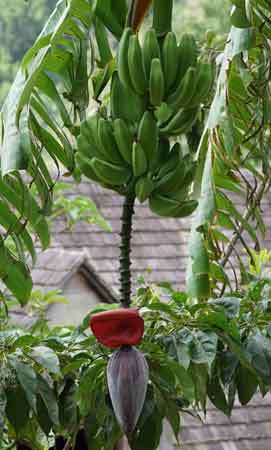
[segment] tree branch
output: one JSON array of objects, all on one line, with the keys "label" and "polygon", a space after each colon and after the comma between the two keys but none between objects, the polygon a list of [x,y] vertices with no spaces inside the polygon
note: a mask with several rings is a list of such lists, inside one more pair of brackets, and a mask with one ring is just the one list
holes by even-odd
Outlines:
[{"label": "tree branch", "polygon": [[[240,225],[238,229],[233,235],[233,236],[226,249],[222,260],[220,264],[221,264],[222,267],[225,267],[237,243],[241,236],[244,231],[244,226]],[[256,207],[260,204],[269,181],[267,179],[262,182],[257,191],[254,202],[251,206],[247,211],[244,217],[244,220],[247,221],[250,219],[253,214]]]}]

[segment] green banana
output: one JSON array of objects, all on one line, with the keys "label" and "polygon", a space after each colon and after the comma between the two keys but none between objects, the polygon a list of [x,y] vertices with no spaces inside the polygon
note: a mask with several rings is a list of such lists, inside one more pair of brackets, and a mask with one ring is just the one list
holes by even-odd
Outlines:
[{"label": "green banana", "polygon": [[184,187],[175,192],[170,192],[168,196],[169,198],[183,203],[183,202],[187,201],[187,199],[189,196],[189,187]]},{"label": "green banana", "polygon": [[168,139],[162,137],[159,140],[157,152],[157,156],[156,163],[154,169],[155,170],[159,170],[168,160],[170,152],[170,143]]},{"label": "green banana", "polygon": [[137,180],[135,191],[136,189],[136,195],[141,204],[145,202],[152,192],[154,188],[154,184],[150,177],[147,175],[148,176],[141,177]]},{"label": "green banana", "polygon": [[101,157],[103,153],[101,151],[97,138],[97,131],[98,121],[97,114],[87,119],[81,124],[80,129],[80,133],[77,139],[78,152],[84,154],[87,158],[96,157]]},{"label": "green banana", "polygon": [[175,92],[170,95],[167,100],[167,103],[170,108],[175,111],[190,105],[190,102],[195,92],[196,87],[197,83],[197,73],[195,67],[189,67],[181,81]]},{"label": "green banana", "polygon": [[169,32],[166,36],[163,43],[162,52],[162,57],[163,67],[165,78],[166,91],[168,91],[174,84],[177,78],[178,66],[177,62],[179,57],[178,52],[178,48],[176,36],[174,32]]},{"label": "green banana", "polygon": [[183,187],[187,187],[191,185],[191,184],[194,180],[196,172],[197,166],[196,162],[192,161],[190,161],[188,165],[186,167],[185,174],[183,182]]},{"label": "green banana", "polygon": [[90,140],[86,140],[85,135],[84,137],[81,133],[77,139],[77,143],[78,153],[82,154],[87,157],[89,158],[96,157],[101,157],[102,155],[98,149],[96,148]]},{"label": "green banana", "polygon": [[146,156],[144,150],[140,144],[141,143],[135,142],[133,146],[132,156],[133,170],[134,176],[137,177],[142,175],[146,172],[148,168],[148,164]]},{"label": "green banana", "polygon": [[170,198],[166,196],[152,194],[149,199],[149,204],[151,211],[163,217],[170,217],[179,218],[189,216],[196,208],[198,204],[197,201],[192,200],[192,201],[179,202],[179,201]]},{"label": "green banana", "polygon": [[157,159],[158,141],[158,137],[159,131],[155,120],[152,113],[150,111],[146,111],[143,116],[139,125],[138,134],[138,140],[143,148],[147,157],[148,164],[151,169],[155,166]]},{"label": "green banana", "polygon": [[184,33],[180,41],[178,49],[179,49],[179,59],[178,78],[179,82],[182,79],[186,72],[189,67],[196,67],[198,54],[198,50],[197,45],[195,39],[193,35],[189,33]]},{"label": "green banana", "polygon": [[175,143],[168,155],[167,159],[161,167],[158,173],[158,179],[162,179],[165,175],[169,174],[178,164],[182,155],[181,145],[179,143]]},{"label": "green banana", "polygon": [[134,123],[139,122],[143,114],[146,109],[146,98],[142,96],[138,96],[134,91],[125,87],[120,81],[117,72],[115,72],[112,77],[110,97],[111,113],[113,119],[120,118],[127,122]]},{"label": "green banana", "polygon": [[148,81],[149,79],[151,67],[151,63],[154,58],[160,58],[160,49],[155,30],[151,29],[146,33],[145,38],[143,44],[143,50],[142,48],[143,54],[144,67],[146,78]]},{"label": "green banana", "polygon": [[131,173],[129,169],[125,167],[115,165],[103,160],[94,157],[91,161],[91,166],[98,178],[103,182],[108,184],[112,186],[119,186],[127,183],[131,177]]},{"label": "green banana", "polygon": [[119,165],[122,165],[124,162],[118,150],[116,142],[114,138],[112,127],[110,122],[106,119],[100,118],[98,124],[98,135],[101,147],[103,150],[104,155],[109,162]]},{"label": "green banana", "polygon": [[130,165],[132,165],[132,153],[133,141],[133,137],[128,125],[121,119],[116,119],[114,122],[114,136],[120,153],[123,159]]},{"label": "green banana", "polygon": [[188,132],[191,128],[197,119],[198,107],[197,108],[185,109],[181,109],[169,122],[166,126],[160,129],[161,135],[173,136],[177,136],[184,133]]},{"label": "green banana", "polygon": [[152,61],[151,65],[150,78],[150,101],[153,106],[160,106],[163,100],[165,92],[165,85],[164,76],[160,59],[156,58],[155,57]]},{"label": "green banana", "polygon": [[126,28],[123,33],[120,41],[119,44],[117,60],[117,66],[118,70],[119,78],[122,84],[126,87],[132,89],[132,84],[129,71],[128,59],[129,41],[133,33],[131,28]]},{"label": "green banana", "polygon": [[181,189],[183,185],[185,177],[185,168],[183,160],[179,160],[179,162],[172,171],[167,174],[161,179],[157,182],[155,188],[155,192],[159,193],[159,195],[161,194],[165,194],[167,195],[172,192],[175,192]]},{"label": "green banana", "polygon": [[156,108],[154,113],[157,121],[158,127],[163,126],[164,123],[168,122],[168,120],[172,117],[173,113],[172,108],[169,107],[167,103],[163,102],[160,106],[161,107]]},{"label": "green banana", "polygon": [[80,134],[95,145],[95,147],[99,147],[98,134],[97,136],[98,122],[99,117],[96,113],[95,115],[88,117],[85,121],[81,123],[80,130]]},{"label": "green banana", "polygon": [[143,56],[142,51],[137,35],[130,36],[129,44],[128,57],[129,71],[132,85],[137,94],[141,95],[145,95],[148,87],[147,79],[146,79],[143,62]]},{"label": "green banana", "polygon": [[206,64],[201,64],[199,65],[199,69],[197,72],[196,84],[194,92],[194,94],[190,100],[190,103],[191,107],[198,105],[203,102],[207,97],[209,93],[213,83],[213,74],[212,65],[210,64],[204,63]]},{"label": "green banana", "polygon": [[84,175],[88,178],[96,182],[99,182],[100,180],[99,178],[94,171],[91,165],[91,159],[87,158],[86,156],[79,153],[76,153],[75,158],[77,164],[79,168],[83,175]]}]

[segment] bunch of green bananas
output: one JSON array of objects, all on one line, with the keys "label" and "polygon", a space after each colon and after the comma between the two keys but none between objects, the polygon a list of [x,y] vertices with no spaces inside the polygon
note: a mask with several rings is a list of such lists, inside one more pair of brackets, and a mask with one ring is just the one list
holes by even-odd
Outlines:
[{"label": "bunch of green bananas", "polygon": [[165,138],[161,138],[158,145],[156,163],[146,172],[141,175],[136,181],[135,189],[138,200],[142,203],[149,198],[149,207],[153,212],[163,217],[185,217],[191,214],[197,206],[197,202],[189,199],[189,191],[195,175],[196,165],[189,155],[183,156],[180,144],[176,142],[171,149],[169,140]]},{"label": "bunch of green bananas", "polygon": [[124,187],[133,184],[134,186],[138,178],[150,171],[157,165],[158,149],[158,127],[152,112],[145,111],[137,125],[124,119],[115,111],[113,118],[105,117],[98,113],[88,118],[81,124],[80,131],[77,141],[78,150],[76,156],[77,162],[82,173],[89,178],[105,186],[119,191],[120,186]]},{"label": "bunch of green bananas", "polygon": [[157,166],[158,170],[154,173],[153,180],[153,188],[149,197],[149,205],[151,210],[155,213],[163,217],[174,217],[179,218],[188,216],[197,208],[197,202],[189,199],[191,185],[194,179],[196,168],[196,164],[192,159],[190,155],[183,155],[180,143],[175,143],[171,149],[168,139],[162,138],[159,143],[160,151],[160,164]]},{"label": "bunch of green bananas", "polygon": [[81,125],[78,141],[76,158],[80,169],[84,175],[105,187],[125,195],[133,189],[138,199],[142,203],[149,199],[150,210],[163,217],[183,217],[191,215],[198,203],[190,199],[190,192],[195,173],[195,164],[191,155],[183,155],[179,142],[170,147],[170,137],[188,133],[197,119],[200,106],[206,98],[212,85],[212,69],[210,65],[199,62],[197,45],[192,35],[184,34],[178,45],[175,34],[170,31],[158,40],[155,30],[151,29],[146,34],[142,48],[136,34],[128,27],[124,32],[120,42],[117,60],[117,69],[112,76],[110,92],[110,112],[105,105],[101,106],[99,112],[86,119]]},{"label": "bunch of green bananas", "polygon": [[96,114],[86,119],[81,125],[77,143],[78,150],[76,156],[78,166],[84,175],[105,187],[124,193],[126,188],[133,186],[138,200],[142,203],[149,199],[149,204],[152,211],[164,217],[183,217],[190,214],[196,208],[196,202],[186,200],[189,196],[189,188],[194,178],[195,166],[190,157],[182,155],[180,144],[175,144],[170,150],[170,143],[168,139],[163,137],[159,138],[158,128],[152,112],[146,110],[138,125],[137,129],[126,121],[118,117],[113,120]]},{"label": "bunch of green bananas", "polygon": [[212,66],[198,61],[198,49],[193,35],[184,33],[178,45],[176,36],[172,31],[168,32],[162,41],[158,41],[155,30],[151,29],[146,33],[142,48],[137,35],[129,28],[126,28],[120,42],[118,56],[118,71],[120,82],[130,91],[135,93],[138,97],[145,98],[149,108],[154,108],[160,129],[160,133],[168,137],[186,133],[190,130],[197,118],[200,105],[205,101],[210,91],[213,80]]},{"label": "bunch of green bananas", "polygon": [[[132,171],[129,164],[120,151],[114,136],[114,128],[111,120],[105,118],[99,114],[96,114],[83,121],[80,128],[80,133],[77,139],[77,144],[78,150],[76,154],[76,159],[81,172],[87,177],[105,187],[119,191],[120,187],[129,183],[132,176]],[[128,132],[128,128],[124,129]]]}]

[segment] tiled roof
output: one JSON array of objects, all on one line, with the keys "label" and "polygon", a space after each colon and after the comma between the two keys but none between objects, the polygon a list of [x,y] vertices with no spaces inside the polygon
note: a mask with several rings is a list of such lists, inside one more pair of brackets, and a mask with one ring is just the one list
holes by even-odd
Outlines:
[{"label": "tiled roof", "polygon": [[[209,406],[207,415],[203,423],[189,416],[185,416],[182,432],[182,450],[270,450],[271,436],[271,398],[269,393],[265,398],[257,396],[250,402],[248,406],[243,407],[237,402],[230,419],[213,407]],[[175,446],[175,449],[179,447]]]},{"label": "tiled roof", "polygon": [[53,247],[43,252],[39,253],[35,267],[32,272],[33,283],[36,289],[49,290],[62,289],[74,274],[80,272],[89,280],[90,285],[100,296],[101,300],[113,301],[115,296],[113,292],[100,276],[92,265],[89,255],[84,249],[78,250],[65,249],[60,247]]},{"label": "tiled roof", "polygon": [[[138,276],[144,275],[149,282],[165,281],[171,282],[176,288],[180,288],[184,285],[187,250],[187,243],[189,232],[189,220],[169,219],[162,219],[152,214],[147,205],[141,205],[137,204],[135,208],[133,241],[132,258],[133,279],[136,280]],[[83,222],[76,224],[71,231],[67,228],[65,218],[58,218],[53,225],[52,241],[51,248],[62,248],[69,251],[83,251],[88,253],[92,265],[100,276],[112,288],[116,290],[119,286],[118,261],[120,240],[119,235],[121,209],[123,198],[110,191],[101,188],[84,180],[82,183],[70,191],[70,196],[83,195],[89,197],[94,201],[102,213],[112,226],[113,232],[106,232],[94,225]],[[44,262],[39,263],[40,268]]]}]

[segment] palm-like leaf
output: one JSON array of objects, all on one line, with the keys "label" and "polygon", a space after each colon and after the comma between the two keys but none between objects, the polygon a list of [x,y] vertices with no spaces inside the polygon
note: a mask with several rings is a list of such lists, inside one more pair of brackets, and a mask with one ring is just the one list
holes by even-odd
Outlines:
[{"label": "palm-like leaf", "polygon": [[[54,182],[48,168],[48,158],[57,165],[61,164],[67,170],[72,173],[74,167],[73,128],[77,116],[88,106],[88,79],[87,56],[90,28],[94,12],[90,3],[85,0],[60,0],[34,45],[25,56],[1,113],[2,130],[0,195],[1,223],[6,235],[13,237],[15,245],[12,251],[6,244],[6,240],[2,238],[0,247],[3,254],[3,266],[8,261],[12,262],[13,267],[11,276],[1,271],[2,278],[8,287],[19,299],[23,304],[27,300],[31,287],[31,280],[23,250],[31,254],[34,260],[35,254],[32,234],[34,230],[44,248],[49,244],[48,226],[44,217],[51,210],[52,193]],[[24,279],[28,288],[19,293],[15,280]],[[39,193],[39,202],[37,202],[31,192],[32,188]],[[28,175],[23,179],[18,173],[24,169]],[[16,269],[18,273],[14,275]]]}]

